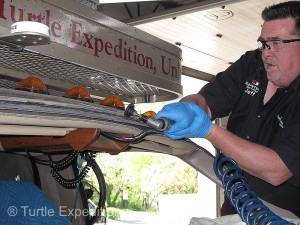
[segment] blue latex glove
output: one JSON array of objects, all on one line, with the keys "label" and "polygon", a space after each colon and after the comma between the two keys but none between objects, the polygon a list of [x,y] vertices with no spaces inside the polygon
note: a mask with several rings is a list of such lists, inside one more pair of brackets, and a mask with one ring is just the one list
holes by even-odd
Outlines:
[{"label": "blue latex glove", "polygon": [[156,114],[156,119],[163,117],[167,118],[176,122],[168,128],[170,129],[164,131],[164,134],[168,137],[174,140],[184,138],[203,138],[207,136],[210,131],[212,123],[209,117],[206,112],[197,105],[192,103],[186,102],[180,102],[176,103],[172,103],[163,107],[163,109]]}]

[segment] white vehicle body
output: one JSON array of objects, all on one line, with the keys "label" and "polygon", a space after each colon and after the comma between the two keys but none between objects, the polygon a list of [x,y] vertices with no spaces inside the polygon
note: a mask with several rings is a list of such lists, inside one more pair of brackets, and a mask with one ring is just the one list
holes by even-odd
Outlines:
[{"label": "white vehicle body", "polygon": [[[185,45],[181,46],[182,50],[171,39],[155,32],[149,35],[151,25],[135,25],[136,21],[128,21],[129,25],[103,14],[105,7],[97,11],[75,1],[43,0],[1,0],[0,5],[0,143],[4,152],[18,152],[18,154],[26,154],[25,150],[36,151],[36,157],[44,160],[49,153],[54,154],[53,158],[60,159],[55,153],[80,152],[87,150],[117,154],[123,151],[149,151],[165,153],[178,157],[189,164],[221,187],[221,183],[214,173],[212,166],[214,158],[207,150],[189,140],[175,141],[170,140],[161,133],[151,134],[138,143],[119,143],[102,136],[101,132],[109,132],[126,136],[139,134],[149,128],[145,123],[125,118],[122,110],[62,97],[65,91],[77,85],[84,86],[97,101],[112,95],[119,96],[127,103],[143,103],[173,100],[182,97],[181,75],[184,74],[210,81],[216,71],[206,68],[200,69],[184,60],[189,58]],[[50,43],[46,45],[26,46],[11,41],[16,33],[11,33],[11,25],[19,21],[36,21],[47,25],[50,30]],[[50,167],[38,165],[41,188],[56,205],[65,205],[72,208],[74,190],[67,191],[51,177]],[[41,78],[49,90],[50,95],[45,95],[14,90],[15,85],[29,75]],[[211,9],[227,2],[216,0],[216,4],[194,5],[192,12]],[[234,55],[230,55],[218,69],[224,69],[247,46],[243,46]],[[74,224],[86,225],[84,216],[74,219]],[[275,207],[275,211],[286,217],[292,216],[284,211]],[[64,175],[72,177],[74,171],[68,170]],[[204,56],[209,54],[205,51],[199,50]],[[183,15],[184,8],[180,8],[179,14]],[[78,208],[85,208],[84,204],[78,204]],[[201,224],[194,219],[191,224]],[[176,38],[182,34],[172,34]],[[237,4],[242,1],[229,1]],[[15,48],[22,47],[18,52]],[[228,42],[221,45],[227,46]]]}]

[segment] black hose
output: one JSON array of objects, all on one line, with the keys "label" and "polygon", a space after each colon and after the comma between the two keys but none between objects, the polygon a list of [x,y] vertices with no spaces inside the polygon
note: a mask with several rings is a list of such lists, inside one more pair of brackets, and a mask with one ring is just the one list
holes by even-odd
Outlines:
[{"label": "black hose", "polygon": [[161,131],[156,130],[152,129],[149,129],[135,136],[131,137],[124,137],[117,135],[114,134],[109,132],[100,131],[100,134],[105,137],[112,140],[127,143],[138,143],[144,139],[147,135],[154,134],[161,134]]},{"label": "black hose", "polygon": [[25,147],[25,152],[27,153],[27,157],[34,162],[38,164],[49,166],[50,166],[50,162],[49,160],[45,160],[39,159],[30,154],[30,153]]}]

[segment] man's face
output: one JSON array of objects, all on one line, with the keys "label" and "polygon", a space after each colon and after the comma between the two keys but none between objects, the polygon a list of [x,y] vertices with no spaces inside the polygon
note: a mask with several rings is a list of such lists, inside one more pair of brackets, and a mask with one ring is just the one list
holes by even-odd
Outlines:
[{"label": "man's face", "polygon": [[[275,85],[279,87],[286,87],[295,79],[300,75],[300,41],[296,42],[285,43],[281,43],[280,46],[271,41],[266,43],[271,47],[270,49],[266,48],[262,50],[262,57],[266,71],[267,71],[268,79]],[[287,18],[285,19],[281,19],[265,22],[262,27],[260,39],[267,41],[272,40],[277,40],[281,39],[283,40],[296,39],[300,38],[294,32],[294,20],[291,18]]]}]

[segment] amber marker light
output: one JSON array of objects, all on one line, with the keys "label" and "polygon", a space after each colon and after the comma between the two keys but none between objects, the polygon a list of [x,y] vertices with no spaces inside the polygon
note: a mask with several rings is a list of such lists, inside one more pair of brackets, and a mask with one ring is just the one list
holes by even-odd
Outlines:
[{"label": "amber marker light", "polygon": [[18,83],[15,89],[18,90],[26,91],[31,92],[39,93],[44,94],[49,94],[48,91],[48,90],[43,82],[38,78],[33,76],[29,76]]},{"label": "amber marker light", "polygon": [[141,115],[143,115],[149,118],[149,117],[154,118],[155,118],[156,114],[154,111],[149,111],[145,112]]},{"label": "amber marker light", "polygon": [[92,98],[88,92],[87,90],[80,86],[77,86],[71,89],[67,90],[63,96],[64,97],[75,99],[88,102],[92,102],[93,104],[93,100]]},{"label": "amber marker light", "polygon": [[114,107],[120,109],[125,110],[125,107],[123,102],[119,97],[115,96],[111,96],[109,97],[108,97],[104,99],[100,102],[100,105],[102,105]]}]

